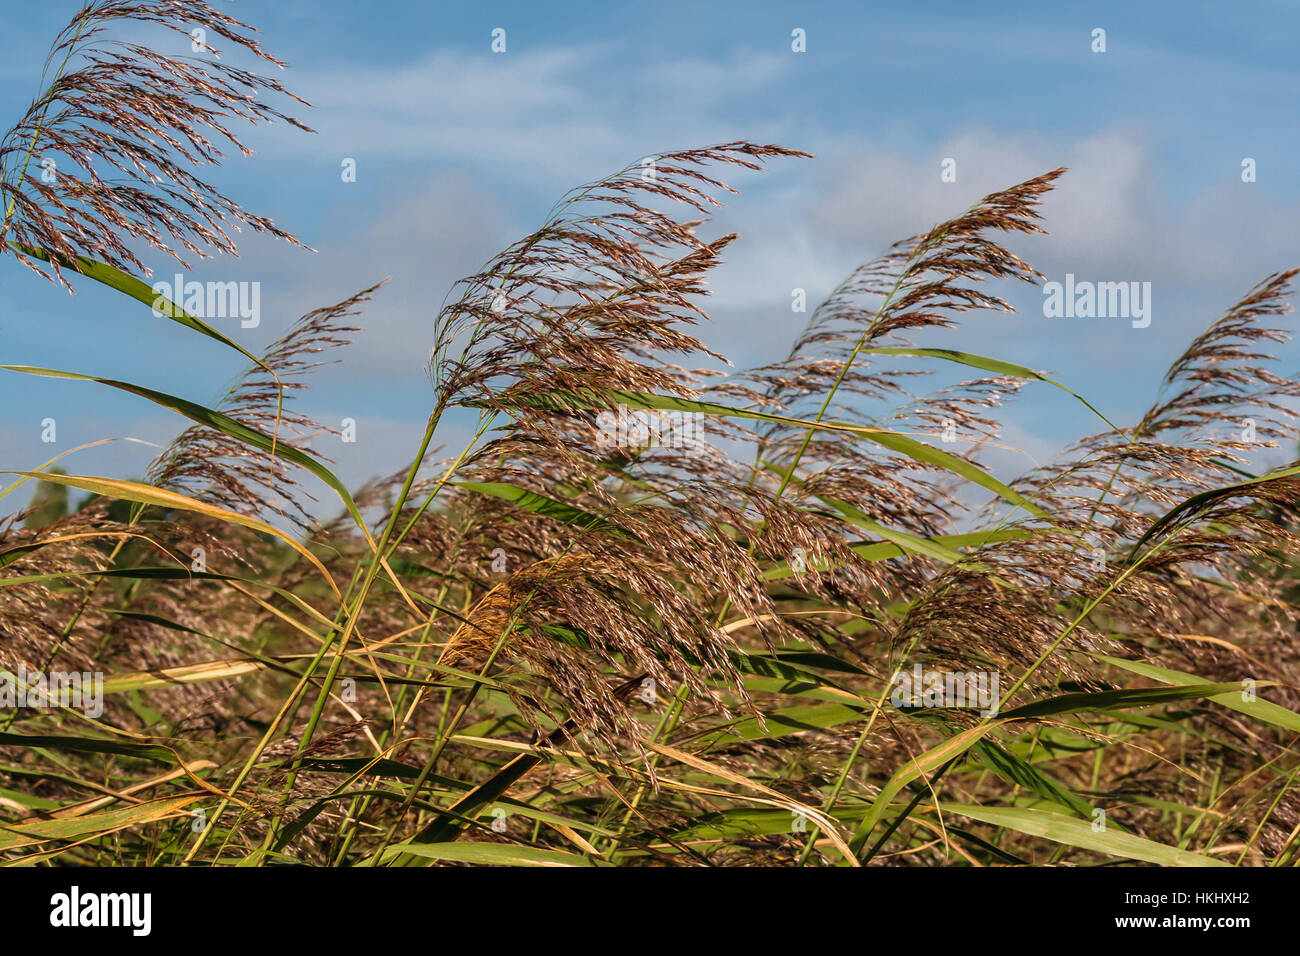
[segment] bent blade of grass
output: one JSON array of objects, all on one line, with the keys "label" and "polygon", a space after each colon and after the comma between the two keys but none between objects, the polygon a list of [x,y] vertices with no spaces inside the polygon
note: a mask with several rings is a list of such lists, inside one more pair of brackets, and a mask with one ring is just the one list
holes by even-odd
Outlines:
[{"label": "bent blade of grass", "polygon": [[109,694],[163,687],[196,684],[232,679],[265,669],[268,665],[260,661],[247,659],[227,659],[210,661],[159,669],[151,671],[125,672],[105,677],[102,690],[103,694]]},{"label": "bent blade of grass", "polygon": [[[848,703],[865,707],[872,707],[873,703],[851,692],[822,681],[794,680],[783,678],[750,677],[744,677],[744,684],[749,690],[796,699],[808,699],[832,703]],[[710,685],[722,689],[730,685],[723,682],[711,681]]]},{"label": "bent blade of grass", "polygon": [[[1103,712],[1199,698],[1209,698],[1231,692],[1239,692],[1242,686],[1238,683],[1202,683],[1176,687],[1124,689],[1112,691],[1065,694],[1030,703],[1001,713],[1000,717],[1008,720],[1048,716],[1064,713],[1091,711]],[[1261,682],[1256,686],[1271,686],[1273,682]]]},{"label": "bent blade of grass", "polygon": [[[65,457],[79,451],[120,440],[149,446],[155,448],[160,447],[154,443],[137,438],[125,437],[120,439],[116,438],[107,438],[86,443],[69,449],[42,463],[35,471],[43,472]],[[28,478],[22,477],[0,490],[0,498],[3,498],[27,482]]]},{"label": "bent blade of grass", "polygon": [[74,261],[61,257],[53,257],[46,251],[9,240],[9,245],[26,255],[47,262],[58,260],[59,264],[149,306],[151,310],[218,342],[240,353],[262,368],[266,368],[262,360],[222,333],[188,312],[165,296],[158,294],[142,280],[110,265],[78,255]]},{"label": "bent blade of grass", "polygon": [[[1208,697],[1213,702],[1261,721],[1295,733],[1300,733],[1300,714],[1269,701],[1261,699],[1250,701],[1243,699],[1243,686],[1239,683],[1232,692]],[[1095,658],[1118,668],[1167,684],[1185,687],[1204,684],[1203,679],[1193,675],[1136,661],[1127,660],[1097,653],[1089,653]],[[1256,681],[1255,687],[1261,686],[1261,682]]]},{"label": "bent blade of grass", "polygon": [[937,358],[1008,376],[1041,381],[1068,393],[1085,406],[1114,431],[1120,432],[1119,428],[1083,397],[1064,385],[1027,367],[980,355],[948,349],[934,348],[865,348],[860,351],[864,354],[871,354]]},{"label": "bent blade of grass", "polygon": [[763,721],[756,717],[747,718],[713,731],[706,732],[692,743],[701,746],[727,746],[737,743],[780,738],[809,731],[824,730],[862,719],[865,711],[871,709],[872,703],[863,699],[859,706],[836,703],[797,706],[763,713]]},{"label": "bent blade of grass", "polygon": [[1169,846],[1113,829],[1095,832],[1092,823],[1050,811],[1026,808],[992,807],[941,803],[942,810],[993,825],[1059,843],[1118,857],[1174,867],[1221,867],[1231,865],[1222,860]]},{"label": "bent blade of grass", "polygon": [[[265,589],[285,599],[320,624],[328,628],[334,626],[331,621],[292,591],[272,585],[260,580],[210,572],[200,572],[181,567],[142,566],[131,568],[111,568],[102,570],[84,569],[0,578],[0,588],[31,583],[44,583],[72,577],[104,577],[149,580],[207,580],[227,582],[238,590],[242,587]],[[242,591],[267,609],[273,609],[259,599]],[[114,609],[103,609],[103,613],[122,613]],[[210,635],[187,629],[209,639],[213,639]],[[312,635],[317,642],[322,639],[317,635]],[[294,624],[297,629],[302,630],[302,626]],[[171,626],[169,622],[162,626]]]},{"label": "bent blade of grass", "polygon": [[75,752],[119,755],[172,764],[180,762],[174,753],[164,747],[83,737],[13,734],[0,731],[0,746],[24,747],[34,749],[48,749]]},{"label": "bent blade of grass", "polygon": [[[834,497],[814,492],[815,497],[836,511],[841,519],[851,525],[872,533],[910,554],[926,556],[945,564],[958,564],[966,560],[966,556],[949,546],[932,539],[889,527],[880,523],[849,503]],[[782,468],[770,462],[764,462],[764,467],[790,484],[805,486],[805,481],[793,475],[789,469]]]},{"label": "bent blade of grass", "polygon": [[201,794],[160,799],[100,813],[55,820],[46,820],[14,825],[0,825],[0,851],[56,840],[62,841],[79,840],[106,834],[129,827],[155,821],[169,816],[202,798]]},{"label": "bent blade of grass", "polygon": [[239,525],[276,538],[307,559],[319,572],[336,596],[342,598],[333,578],[318,558],[302,544],[285,532],[259,519],[205,503],[178,493],[137,482],[91,476],[46,474],[23,472],[5,472],[21,475],[110,497],[159,507],[193,512],[231,524]]},{"label": "bent blade of grass", "polygon": [[1126,564],[1132,565],[1144,544],[1161,533],[1168,527],[1186,517],[1194,515],[1222,500],[1238,496],[1248,496],[1252,494],[1252,489],[1259,485],[1300,475],[1300,466],[1291,466],[1242,482],[1236,483],[1205,491],[1188,498],[1168,511],[1148,529],[1130,550]]},{"label": "bent blade of grass", "polygon": [[953,736],[906,764],[895,773],[877,797],[868,815],[862,820],[851,844],[855,853],[860,854],[873,827],[885,813],[889,804],[904,786],[962,756],[991,730],[1013,720],[1084,711],[1104,711],[1128,707],[1152,705],[1181,700],[1207,697],[1239,689],[1239,684],[1201,684],[1187,687],[1147,689],[1135,689],[1090,693],[1065,694],[1032,703],[1001,713],[996,717]]},{"label": "bent blade of grass", "polygon": [[887,432],[877,432],[862,435],[867,439],[922,463],[930,464],[956,474],[981,487],[993,492],[1004,500],[1043,520],[1049,520],[1048,514],[1025,497],[974,464],[940,450],[928,444],[903,435]]},{"label": "bent blade of grass", "polygon": [[[1001,528],[983,531],[933,537],[927,540],[945,548],[980,547],[988,543],[1028,539],[1048,532],[1044,529]],[[909,552],[901,546],[890,541],[860,542],[850,545],[850,549],[864,561],[873,562],[905,557]],[[786,579],[799,573],[792,570],[788,561],[782,561],[765,570],[762,575],[764,580],[772,581]],[[842,562],[811,557],[806,562],[815,570],[831,570],[842,565]],[[961,555],[962,560],[967,560],[969,556]]]},{"label": "bent blade of grass", "polygon": [[749,778],[695,755],[651,739],[643,739],[642,743],[648,748],[668,758],[684,764],[694,769],[757,792],[816,824],[844,858],[847,865],[857,867],[859,863],[851,848],[843,839],[833,821],[820,811]]},{"label": "bent blade of grass", "polygon": [[[985,739],[977,742],[973,748],[973,753],[995,773],[1012,783],[1026,788],[1046,799],[1058,804],[1080,818],[1090,819],[1092,805],[1054,777],[1015,755],[994,741]],[[1112,822],[1110,826],[1119,826]]]},{"label": "bent blade of grass", "polygon": [[740,650],[729,652],[728,656],[740,671],[758,678],[768,678],[785,681],[804,682],[827,686],[841,693],[849,693],[834,681],[812,671],[783,660],[766,652]]},{"label": "bent blade of grass", "polygon": [[320,479],[338,495],[354,522],[364,529],[365,523],[349,491],[340,479],[320,461],[304,452],[244,424],[218,411],[182,398],[131,383],[73,372],[21,365],[0,365],[4,369],[24,374],[70,380],[94,382],[137,395],[179,414],[201,425],[209,427],[245,444],[287,460],[302,467]]},{"label": "bent blade of grass", "polygon": [[835,498],[819,495],[818,498],[836,510],[847,523],[866,531],[870,531],[886,541],[909,553],[924,556],[948,565],[964,563],[968,557],[941,541],[916,535],[883,525],[847,503]]},{"label": "bent blade of grass", "polygon": [[[741,807],[708,814],[701,821],[671,833],[672,842],[678,844],[716,842],[737,842],[761,836],[791,835],[791,813],[781,808]],[[836,807],[828,815],[841,824],[851,822],[867,811],[867,806]],[[668,843],[658,846],[662,850],[668,850],[673,844]]]},{"label": "bent blade of grass", "polygon": [[638,540],[635,535],[613,522],[594,514],[574,507],[552,498],[506,483],[452,482],[455,487],[508,501],[528,511],[590,531],[603,533],[631,540]]},{"label": "bent blade of grass", "polygon": [[7,548],[0,552],[0,569],[5,567],[46,547],[71,541],[93,539],[136,539],[160,548],[148,535],[129,532],[106,530],[55,535],[36,541]]},{"label": "bent blade of grass", "polygon": [[875,825],[884,815],[893,800],[905,786],[917,779],[927,775],[960,756],[991,731],[1006,722],[1001,718],[969,728],[949,738],[910,761],[893,774],[872,803],[870,809],[860,822],[849,845],[855,859],[860,858],[868,838]]},{"label": "bent blade of grass", "polygon": [[575,853],[534,847],[491,843],[456,843],[404,843],[391,846],[380,855],[377,863],[382,864],[394,858],[408,855],[426,858],[433,861],[458,862],[486,865],[541,867],[591,867],[591,861]]}]

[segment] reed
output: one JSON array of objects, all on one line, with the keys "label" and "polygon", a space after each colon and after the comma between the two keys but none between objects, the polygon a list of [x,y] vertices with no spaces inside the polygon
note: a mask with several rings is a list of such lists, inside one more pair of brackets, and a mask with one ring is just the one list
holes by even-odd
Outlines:
[{"label": "reed", "polygon": [[[69,512],[56,492],[0,525],[0,665],[7,673],[100,672],[104,710],[14,704],[0,710],[0,860],[79,865],[994,865],[1023,864],[1295,865],[1300,836],[1295,566],[1300,461],[1256,476],[1230,424],[1249,417],[1273,446],[1294,446],[1296,383],[1273,370],[1294,270],[1269,275],[1195,339],[1156,386],[1152,407],[1077,441],[1062,458],[1004,484],[982,462],[1019,390],[1089,407],[1090,388],[992,357],[915,344],[1010,307],[991,283],[1044,278],[1003,246],[1011,235],[1042,232],[1038,206],[1064,169],[1009,187],[862,265],[816,308],[783,360],[718,376],[695,369],[721,357],[707,345],[706,280],[736,236],[709,232],[727,172],[808,157],[787,147],[735,142],[662,154],[564,195],[543,223],[458,284],[433,323],[428,404],[428,427],[407,468],[349,490],[311,443],[330,429],[294,408],[316,365],[345,356],[376,287],[307,314],[259,356],[175,306],[165,316],[248,358],[248,371],[214,407],[129,382],[11,364],[6,372],[86,379],[171,410],[186,424],[139,481],[66,473],[73,459],[7,464],[14,480],[89,496]],[[142,249],[184,258],[234,251],[234,225],[298,241],[200,179],[245,123],[296,122],[270,103],[297,97],[267,77],[108,40],[116,29],[145,22],[187,35],[195,26],[274,65],[245,26],[197,0],[91,0],[54,41],[45,88],[0,143],[5,214],[0,252],[65,287],[97,280],[147,304]],[[474,441],[445,461],[429,454],[449,409],[478,412]],[[954,365],[973,370],[969,380],[925,393],[920,376]],[[30,168],[46,154],[66,159],[54,184]],[[942,688],[969,687],[973,698],[951,701]]]}]

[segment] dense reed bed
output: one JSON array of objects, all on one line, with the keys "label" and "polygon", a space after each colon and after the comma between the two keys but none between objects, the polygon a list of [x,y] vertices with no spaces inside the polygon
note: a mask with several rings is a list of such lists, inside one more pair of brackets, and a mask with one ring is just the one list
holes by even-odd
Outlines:
[{"label": "dense reed bed", "polygon": [[[317,363],[346,355],[378,287],[302,316],[265,354],[255,356],[201,318],[169,304],[165,316],[248,358],[248,372],[216,406],[112,379],[94,380],[177,413],[179,434],[138,481],[65,473],[77,459],[10,463],[13,490],[41,482],[35,506],[0,525],[0,666],[11,675],[102,674],[102,710],[29,701],[0,710],[0,858],[8,863],[375,866],[484,863],[539,865],[1294,865],[1300,844],[1295,546],[1300,464],[1254,475],[1247,455],[1261,443],[1294,449],[1297,384],[1274,369],[1293,271],[1267,276],[1186,347],[1141,415],[1098,425],[1061,459],[1004,484],[981,461],[1021,388],[1092,409],[1090,388],[991,357],[914,344],[1009,307],[995,289],[1044,278],[1003,246],[1011,236],[1041,232],[1038,206],[1063,169],[1009,187],[865,263],[813,310],[784,360],[718,375],[703,303],[707,277],[736,237],[711,232],[728,171],[805,160],[795,149],[736,142],[660,155],[565,195],[542,224],[461,282],[431,321],[429,421],[409,468],[349,490],[311,447],[329,428],[294,409]],[[298,240],[198,178],[245,122],[297,122],[270,104],[293,99],[277,82],[209,60],[172,59],[142,45],[108,43],[115,31],[146,23],[235,45],[273,64],[245,27],[196,0],[92,0],[55,42],[46,89],[2,141],[5,258],[67,285],[100,280],[151,307],[141,255],[233,252],[232,224]],[[444,461],[429,455],[448,412],[478,412],[475,440]],[[968,371],[970,379],[926,394],[917,376],[935,367]],[[57,183],[42,181],[32,157],[63,156]],[[5,374],[82,376],[12,365]]]}]

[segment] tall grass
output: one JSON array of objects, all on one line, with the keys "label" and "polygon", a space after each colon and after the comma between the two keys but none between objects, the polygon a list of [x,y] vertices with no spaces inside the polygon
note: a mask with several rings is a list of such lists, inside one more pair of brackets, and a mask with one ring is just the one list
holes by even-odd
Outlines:
[{"label": "tall grass", "polygon": [[[13,463],[8,493],[32,480],[90,495],[76,511],[10,515],[0,534],[0,665],[10,672],[105,672],[104,712],[38,706],[0,711],[0,857],[8,863],[379,866],[482,863],[548,865],[1163,864],[1294,865],[1300,828],[1294,552],[1299,463],[1255,476],[1234,423],[1250,417],[1261,440],[1290,445],[1296,383],[1269,370],[1293,271],[1268,276],[1186,348],[1137,420],[1106,421],[1057,461],[1004,484],[980,462],[997,438],[1001,405],[1024,387],[1093,409],[1087,389],[993,357],[922,346],[969,314],[1010,309],[989,283],[1043,278],[1002,246],[1009,235],[1040,232],[1038,205],[1062,169],[1005,189],[860,267],[814,310],[785,360],[723,376],[691,370],[718,357],[705,343],[704,281],[735,236],[706,237],[726,171],[806,156],[785,148],[740,142],[665,154],[565,195],[544,223],[460,283],[434,323],[428,426],[406,469],[351,491],[309,444],[327,429],[294,409],[293,397],[325,354],[344,349],[376,287],[305,316],[260,357],[177,306],[167,316],[250,359],[247,373],[214,408],[117,379],[9,364],[8,373],[87,379],[169,409],[189,424],[138,481],[72,474],[73,452],[45,464]],[[56,40],[46,89],[3,141],[4,252],[56,282],[100,281],[147,303],[140,247],[179,256],[234,250],[223,223],[238,222],[297,241],[195,177],[234,123],[286,118],[262,100],[288,91],[252,73],[105,42],[107,31],[144,20],[187,35],[194,24],[269,61],[242,26],[196,0],[92,0]],[[992,702],[929,707],[924,686],[900,698],[898,674],[997,675]],[[459,408],[479,412],[474,440],[447,461],[428,460],[444,415]],[[917,373],[957,365],[979,376],[927,394],[910,387]],[[623,425],[702,423],[705,442]],[[53,185],[32,171],[33,156],[71,160]],[[336,518],[304,495],[317,482],[335,497]]]}]

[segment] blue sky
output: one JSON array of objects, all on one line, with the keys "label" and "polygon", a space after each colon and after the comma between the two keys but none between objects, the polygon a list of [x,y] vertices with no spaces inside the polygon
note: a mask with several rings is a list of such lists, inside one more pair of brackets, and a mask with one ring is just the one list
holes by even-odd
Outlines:
[{"label": "blue sky", "polygon": [[[716,229],[741,233],[714,277],[707,341],[743,367],[784,356],[802,318],[790,313],[790,289],[804,287],[814,302],[885,245],[959,212],[981,195],[1063,164],[1072,168],[1043,208],[1051,235],[1012,244],[1049,278],[1152,282],[1152,324],[1044,318],[1038,288],[1011,290],[1019,315],[968,315],[960,329],[921,343],[970,350],[1046,370],[1088,397],[1116,422],[1131,422],[1150,404],[1159,376],[1190,339],[1265,274],[1300,263],[1300,134],[1295,120],[1300,81],[1294,49],[1300,6],[1289,3],[820,4],[728,3],[587,4],[443,3],[391,0],[380,7],[346,0],[218,0],[217,6],[258,27],[265,47],[291,65],[280,79],[315,105],[300,115],[317,133],[263,127],[247,132],[255,157],[234,159],[210,178],[224,191],[302,237],[315,253],[249,237],[239,257],[200,262],[192,278],[261,282],[262,324],[251,331],[228,319],[222,330],[255,347],[271,341],[298,315],[392,276],[362,320],[364,331],[340,365],[323,370],[302,406],[329,421],[358,420],[356,444],[319,444],[350,484],[407,462],[432,403],[424,368],[435,314],[452,282],[537,225],[560,193],[658,151],[742,139],[779,143],[817,154],[735,179],[742,190],[717,217]],[[215,401],[240,367],[221,349],[88,282],[73,297],[0,260],[0,355],[4,364],[32,364],[125,379],[204,402]],[[0,374],[0,469],[26,470],[79,443],[127,436],[162,444],[186,424],[141,401],[97,386]],[[52,0],[6,20],[0,64],[0,117],[11,123],[33,95],[49,40],[80,4]],[[1033,386],[1005,410],[1004,438],[1039,460],[1099,424],[1061,392]],[[69,472],[138,476],[152,455],[148,446],[116,442],[65,459]],[[41,443],[41,420],[58,421],[58,443]],[[1290,346],[1280,371],[1294,377],[1300,352]],[[453,420],[438,439],[454,446],[464,425]],[[957,182],[940,182],[940,162],[957,162]],[[1257,182],[1240,180],[1245,156],[1257,161]],[[357,160],[357,182],[341,181],[343,159]],[[491,52],[491,31],[506,30],[506,53]],[[1106,30],[1106,53],[1090,51],[1094,28]],[[806,31],[807,52],[790,50],[795,28]],[[156,255],[146,259],[165,278],[176,270]],[[1026,462],[992,460],[1004,478]]]}]

